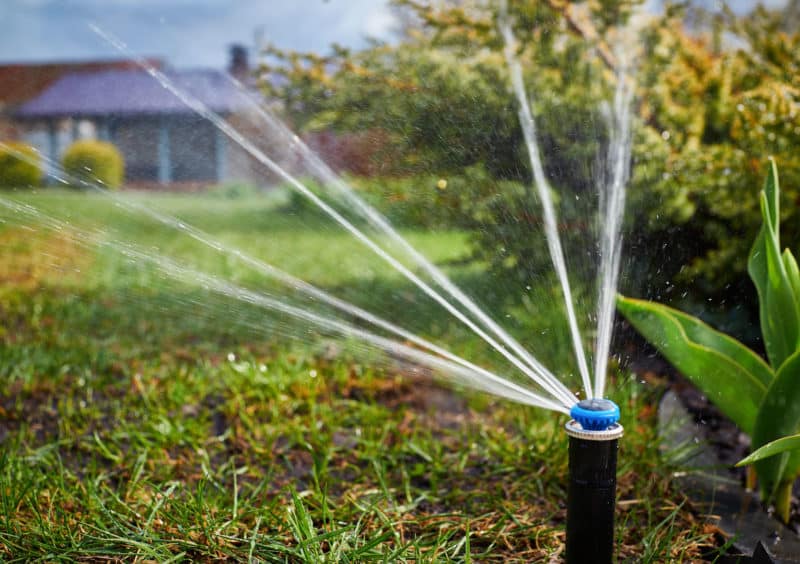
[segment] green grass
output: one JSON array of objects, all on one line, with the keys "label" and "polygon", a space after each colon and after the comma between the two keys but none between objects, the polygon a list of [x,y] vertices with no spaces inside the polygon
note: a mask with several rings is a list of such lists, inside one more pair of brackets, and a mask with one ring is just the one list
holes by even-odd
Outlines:
[{"label": "green grass", "polygon": [[[298,328],[195,286],[171,280],[104,247],[83,247],[67,236],[5,215],[0,234],[0,556],[7,561],[151,560],[160,562],[209,560],[341,562],[466,562],[549,561],[563,551],[566,457],[563,417],[459,390],[453,391],[360,351],[357,343],[335,341],[315,334],[297,342]],[[269,197],[227,201],[208,197],[158,196],[156,205],[300,276],[337,292],[349,287],[367,303],[379,304],[387,316],[424,327],[474,359],[485,353],[435,313],[391,303],[393,296],[408,289],[340,232],[324,231],[312,219],[287,217]],[[697,559],[714,546],[714,530],[704,527],[669,481],[670,468],[661,463],[655,432],[655,391],[618,375],[614,398],[621,404],[626,435],[621,444],[617,538],[619,558],[658,562]],[[75,229],[102,225],[110,238],[128,240],[250,287],[270,289],[255,273],[170,231],[126,214],[87,194],[12,194],[60,217],[70,216]],[[464,233],[404,233],[436,261],[450,263],[449,272],[479,291],[482,277],[475,265],[455,266],[469,251]]]}]

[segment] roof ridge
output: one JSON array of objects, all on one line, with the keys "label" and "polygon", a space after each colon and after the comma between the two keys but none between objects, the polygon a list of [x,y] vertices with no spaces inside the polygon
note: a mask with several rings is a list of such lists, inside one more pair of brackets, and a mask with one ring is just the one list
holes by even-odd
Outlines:
[{"label": "roof ridge", "polygon": [[[157,81],[144,68],[131,69],[105,69],[95,72],[80,72],[66,73],[37,96],[20,106],[15,114],[21,118],[48,118],[72,116],[98,116],[152,114],[185,114],[194,113],[180,99]],[[232,81],[222,80],[226,73],[222,70],[210,68],[168,69],[164,73],[177,82],[177,86],[213,110],[220,113],[232,113],[245,104],[239,93],[238,86]]]}]

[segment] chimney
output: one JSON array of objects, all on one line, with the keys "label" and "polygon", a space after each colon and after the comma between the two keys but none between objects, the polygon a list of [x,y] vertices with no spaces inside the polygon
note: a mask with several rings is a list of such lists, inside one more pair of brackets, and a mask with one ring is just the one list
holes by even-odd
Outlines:
[{"label": "chimney", "polygon": [[228,72],[235,78],[241,81],[246,81],[249,76],[249,68],[247,48],[240,44],[234,44],[230,46],[229,54],[230,58],[229,61]]}]

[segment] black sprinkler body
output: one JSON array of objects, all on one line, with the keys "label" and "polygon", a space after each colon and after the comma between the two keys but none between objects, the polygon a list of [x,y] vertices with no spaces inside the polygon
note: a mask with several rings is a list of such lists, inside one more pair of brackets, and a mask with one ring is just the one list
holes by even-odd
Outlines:
[{"label": "black sprinkler body", "polygon": [[572,420],[567,423],[566,430],[569,437],[569,475],[566,536],[566,560],[568,564],[587,563],[604,564],[613,562],[614,536],[614,524],[618,439],[623,435],[623,427],[617,423],[620,409],[610,400],[600,399],[590,399],[579,402],[571,410]]}]

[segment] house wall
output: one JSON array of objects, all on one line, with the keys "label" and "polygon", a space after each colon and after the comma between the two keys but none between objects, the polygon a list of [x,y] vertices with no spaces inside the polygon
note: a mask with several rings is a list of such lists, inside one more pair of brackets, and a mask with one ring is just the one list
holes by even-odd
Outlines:
[{"label": "house wall", "polygon": [[262,165],[246,151],[233,141],[223,136],[220,142],[223,146],[222,167],[222,175],[219,182],[226,183],[240,182],[259,186],[268,186],[274,183],[274,176],[266,167]]},{"label": "house wall", "polygon": [[0,140],[15,140],[19,138],[20,134],[20,130],[18,126],[11,118],[4,115],[0,109]]},{"label": "house wall", "polygon": [[[296,158],[288,143],[273,131],[255,111],[240,111],[227,117],[228,122],[257,148],[280,166],[290,172],[296,172]],[[232,140],[222,134],[221,140],[223,144],[222,158],[223,164],[221,182],[244,182],[261,187],[270,187],[282,182],[279,176]]]},{"label": "house wall", "polygon": [[[282,182],[271,170],[205,120],[192,116],[148,116],[83,119],[64,118],[31,122],[13,122],[14,132],[19,138],[35,147],[48,159],[54,159],[59,166],[64,152],[77,139],[104,139],[114,144],[123,156],[125,167],[125,181],[141,187],[155,189],[166,184],[184,184],[194,190],[204,186],[226,182],[244,182],[265,188]],[[259,120],[251,116],[229,116],[229,121],[252,142],[289,172],[298,173],[297,158],[286,141],[259,126]],[[57,169],[45,166],[47,176],[56,176]]]},{"label": "house wall", "polygon": [[213,126],[206,121],[189,116],[141,116],[143,117],[115,118],[109,122],[110,141],[118,147],[125,161],[127,182],[152,184],[193,183],[213,183],[217,181],[216,135]]},{"label": "house wall", "polygon": [[113,120],[109,126],[111,141],[119,150],[123,157],[125,166],[125,182],[150,182],[158,180],[158,155],[159,121],[153,118],[127,119],[118,118]]},{"label": "house wall", "polygon": [[[336,173],[345,172],[361,176],[369,176],[385,173],[389,164],[386,157],[381,158],[386,151],[387,143],[386,135],[376,129],[364,132],[344,134],[327,131],[312,133],[303,136],[303,143]],[[228,117],[228,121],[254,145],[283,169],[298,178],[308,177],[311,172],[295,141],[294,133],[279,130],[255,112],[238,112]],[[244,181],[263,187],[268,187],[283,183],[283,179],[242,149],[233,141],[226,139],[226,159],[224,181]]]},{"label": "house wall", "polygon": [[43,157],[43,169],[46,175],[54,176],[60,164],[64,153],[69,146],[78,139],[91,138],[95,135],[95,127],[90,121],[67,118],[61,118],[48,121],[22,122],[15,122],[18,138],[36,148]]},{"label": "house wall", "polygon": [[171,120],[169,124],[169,134],[171,169],[171,180],[176,182],[189,181],[201,181],[216,182],[218,164],[216,153],[216,130],[212,124],[205,120],[192,117]]}]

